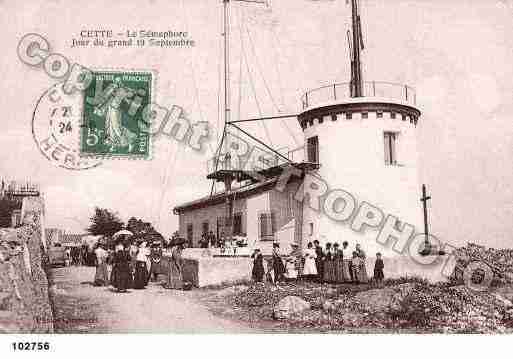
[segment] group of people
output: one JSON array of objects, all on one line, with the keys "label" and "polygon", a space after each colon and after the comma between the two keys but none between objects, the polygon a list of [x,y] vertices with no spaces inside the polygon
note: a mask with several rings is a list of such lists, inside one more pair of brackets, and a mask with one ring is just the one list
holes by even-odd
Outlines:
[{"label": "group of people", "polygon": [[[307,243],[307,248],[301,253],[297,244],[292,244],[292,251],[286,256],[280,255],[278,243],[274,243],[272,254],[267,262],[267,272],[264,267],[264,258],[260,250],[256,249],[252,255],[253,261],[252,277],[255,282],[262,282],[266,273],[268,280],[274,283],[285,280],[298,279],[313,280],[324,283],[365,283],[369,281],[366,266],[366,254],[358,243],[351,253],[348,248],[348,242],[344,241],[341,246],[337,243],[326,243],[323,249],[318,240]],[[384,280],[384,264],[381,253],[377,252],[374,268],[373,280],[379,284]]]},{"label": "group of people", "polygon": [[185,241],[175,242],[170,249],[170,259],[168,268],[162,268],[161,261],[162,253],[162,249],[158,247],[150,249],[146,241],[140,241],[137,243],[130,243],[127,241],[119,240],[116,244],[113,250],[108,250],[106,244],[98,244],[94,252],[96,257],[96,270],[94,280],[94,286],[106,286],[111,285],[119,292],[127,292],[128,288],[139,289],[144,289],[148,284],[150,280],[156,281],[159,273],[165,272],[167,275],[167,280],[163,287],[171,289],[183,289],[183,274],[181,252],[183,250]]}]

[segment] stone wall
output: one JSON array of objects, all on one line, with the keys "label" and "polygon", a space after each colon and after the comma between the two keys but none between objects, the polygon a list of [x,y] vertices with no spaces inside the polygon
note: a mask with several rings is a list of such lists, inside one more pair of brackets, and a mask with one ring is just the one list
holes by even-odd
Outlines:
[{"label": "stone wall", "polygon": [[43,245],[40,221],[37,212],[27,213],[22,227],[15,229],[0,229],[0,333],[53,333],[53,317],[49,294],[49,281],[45,271],[47,260]]}]

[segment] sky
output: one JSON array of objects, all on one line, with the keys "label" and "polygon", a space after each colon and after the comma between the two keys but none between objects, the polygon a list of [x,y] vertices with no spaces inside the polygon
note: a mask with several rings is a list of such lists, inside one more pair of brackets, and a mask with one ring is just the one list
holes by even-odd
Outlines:
[{"label": "sky", "polygon": [[[206,178],[206,163],[222,127],[219,109],[221,49],[221,1],[212,0],[90,1],[48,1],[0,2],[2,54],[0,64],[3,71],[1,106],[4,110],[4,129],[0,133],[0,176],[20,180],[28,179],[40,183],[45,193],[48,225],[62,228],[70,232],[83,232],[96,206],[110,208],[124,219],[134,216],[149,220],[166,236],[177,230],[177,217],[171,213],[174,205],[209,194],[211,184]],[[513,0],[432,0],[360,0],[365,49],[363,53],[363,79],[404,83],[416,88],[418,105],[423,114],[417,127],[420,178],[431,194],[430,219],[432,232],[444,241],[457,245],[472,242],[499,247],[513,247],[513,174],[511,162],[513,158],[513,50]],[[155,138],[151,160],[106,160],[97,168],[80,171],[71,171],[57,167],[42,156],[32,137],[31,119],[38,97],[56,82],[41,69],[28,66],[18,59],[16,51],[19,40],[27,33],[39,33],[49,40],[52,50],[90,68],[152,69],[157,72],[155,88],[156,102],[166,107],[180,105],[192,121],[208,121],[212,129],[208,149],[201,154],[169,138]],[[233,117],[244,118],[280,113],[297,113],[300,109],[300,97],[305,90],[334,82],[344,82],[349,80],[348,46],[345,40],[350,18],[350,8],[344,0],[273,0],[270,7],[232,3],[230,71]],[[71,42],[84,29],[187,31],[197,45],[191,48],[122,48],[71,48]],[[302,133],[295,119],[268,122],[267,132],[260,124],[247,128],[275,147],[297,147],[302,141]]]}]

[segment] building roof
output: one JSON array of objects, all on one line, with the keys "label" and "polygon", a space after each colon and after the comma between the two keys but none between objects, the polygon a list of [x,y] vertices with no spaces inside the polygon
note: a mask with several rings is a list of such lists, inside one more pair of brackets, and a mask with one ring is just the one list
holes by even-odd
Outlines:
[{"label": "building roof", "polygon": [[[235,194],[237,199],[249,197],[249,196],[267,191],[273,188],[284,168],[290,164],[281,164],[260,172],[258,172],[268,178],[266,180],[255,182],[245,186],[232,190],[232,194]],[[225,203],[227,192],[221,192],[184,203],[173,208],[173,213],[176,214],[183,212],[223,203]],[[313,169],[319,168],[319,164],[306,162],[302,162],[300,163],[293,163],[292,165],[301,170],[301,176],[303,176],[304,172]]]},{"label": "building roof", "polygon": [[[227,192],[222,192],[220,193],[216,193],[211,196],[210,195],[188,202],[184,203],[173,208],[173,213],[176,214],[183,212],[215,205],[225,203]],[[235,195],[237,199],[245,198],[255,194],[261,193],[273,188],[278,179],[279,178],[275,177],[264,181],[255,183],[232,190],[231,193]]]}]

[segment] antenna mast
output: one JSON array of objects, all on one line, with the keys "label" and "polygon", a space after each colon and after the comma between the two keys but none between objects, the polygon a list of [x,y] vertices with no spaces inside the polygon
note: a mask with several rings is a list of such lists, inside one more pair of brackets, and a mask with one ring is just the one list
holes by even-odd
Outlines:
[{"label": "antenna mast", "polygon": [[224,119],[225,125],[230,122],[230,93],[229,64],[229,0],[223,0],[224,20],[224,28],[223,32],[224,40]]},{"label": "antenna mast", "polygon": [[351,80],[350,84],[351,90],[351,97],[363,97],[363,87],[361,65],[360,55],[360,51],[364,48],[361,28],[361,24],[359,12],[358,7],[358,0],[351,0],[352,12],[352,47],[350,43],[350,47],[352,51],[351,58]]}]

